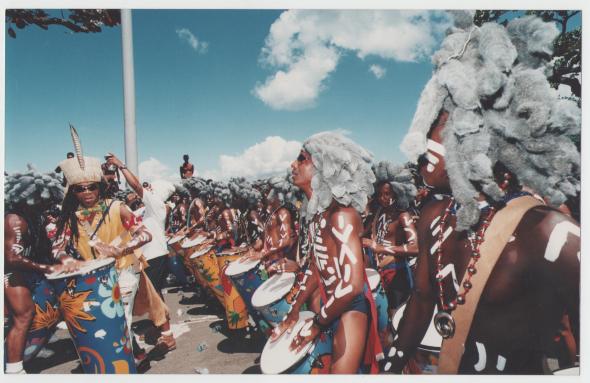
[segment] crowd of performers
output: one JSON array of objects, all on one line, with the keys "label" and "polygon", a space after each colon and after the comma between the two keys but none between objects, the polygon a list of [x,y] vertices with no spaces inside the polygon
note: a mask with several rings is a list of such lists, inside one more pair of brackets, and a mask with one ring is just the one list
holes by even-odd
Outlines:
[{"label": "crowd of performers", "polygon": [[[175,186],[162,182],[142,183],[114,154],[106,156],[107,169],[120,172],[132,190],[110,195],[99,160],[83,156],[78,136],[72,128],[76,155],[59,163],[68,185],[64,196],[61,180],[50,174],[29,173],[6,175],[5,256],[5,310],[12,319],[6,338],[6,372],[23,372],[23,360],[32,357],[51,327],[62,318],[66,322],[85,372],[136,372],[143,358],[130,327],[133,315],[148,314],[158,332],[156,347],[162,355],[176,347],[161,293],[167,265],[174,271],[180,284],[197,286],[205,303],[222,307],[229,336],[238,342],[258,336],[267,338],[259,360],[263,373],[387,373],[548,374],[548,358],[557,358],[561,368],[578,364],[579,342],[580,230],[579,225],[580,154],[570,137],[580,132],[580,110],[574,102],[558,98],[546,79],[555,27],[532,16],[512,20],[505,26],[490,22],[476,28],[470,12],[456,12],[454,26],[432,58],[436,69],[420,97],[414,120],[400,147],[412,162],[402,165],[375,161],[372,154],[346,136],[326,131],[307,138],[286,175],[251,182],[239,177],[225,182],[195,177],[181,165],[182,182]],[[47,226],[40,213],[58,200],[61,206]]]}]

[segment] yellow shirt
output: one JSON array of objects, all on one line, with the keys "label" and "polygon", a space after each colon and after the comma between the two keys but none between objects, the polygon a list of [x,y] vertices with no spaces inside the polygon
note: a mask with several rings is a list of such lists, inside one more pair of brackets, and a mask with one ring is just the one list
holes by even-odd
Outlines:
[{"label": "yellow shirt", "polygon": [[[126,243],[131,239],[131,235],[123,225],[120,214],[122,201],[114,201],[109,210],[108,215],[97,231],[96,237],[106,244],[111,244],[117,237],[121,237],[121,242],[116,246],[120,246]],[[95,259],[98,254],[94,250],[94,254],[89,243],[89,235],[93,234],[98,224],[102,217],[102,213],[97,212],[94,217],[90,225],[89,233],[84,228],[78,218],[78,227],[79,237],[75,244],[76,249],[84,260],[88,260]],[[140,250],[136,249],[133,254],[129,254],[116,260],[116,268],[120,270],[132,266],[139,266],[139,260],[142,255]],[[112,200],[105,200],[108,207]]]}]

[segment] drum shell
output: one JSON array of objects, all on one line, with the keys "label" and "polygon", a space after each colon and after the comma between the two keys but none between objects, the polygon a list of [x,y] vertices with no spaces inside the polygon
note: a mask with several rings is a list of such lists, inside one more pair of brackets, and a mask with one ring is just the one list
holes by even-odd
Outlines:
[{"label": "drum shell", "polygon": [[199,271],[198,268],[197,258],[190,258],[193,254],[201,249],[203,245],[196,245],[184,251],[183,260],[184,264],[187,270],[191,272],[195,278],[197,282],[201,287],[205,288],[207,287],[207,283]]},{"label": "drum shell", "polygon": [[[264,306],[254,307],[264,318],[267,321],[274,327],[280,323],[290,310],[295,296],[296,296],[299,286],[294,280],[293,286],[291,288],[286,294],[281,297],[276,299],[272,302]],[[263,283],[259,288],[264,285],[264,283],[268,283],[269,279]]]},{"label": "drum shell", "polygon": [[214,248],[211,248],[208,252],[196,258],[194,262],[198,271],[208,287],[221,304],[221,305],[225,307],[225,301],[223,293],[223,288],[220,282],[219,275],[219,268]]},{"label": "drum shell", "polygon": [[[27,278],[30,283],[31,295],[34,305],[34,314],[33,319],[28,331],[24,350],[23,361],[27,362],[33,359],[43,348],[55,332],[57,323],[62,319],[58,309],[58,299],[53,284],[41,275],[36,273],[27,273]],[[5,338],[12,325],[13,318],[10,317],[5,325]],[[6,349],[5,351],[5,360],[6,358]]]},{"label": "drum shell", "polygon": [[238,291],[245,303],[249,314],[257,324],[262,331],[266,333],[270,326],[265,320],[263,316],[252,306],[252,297],[258,287],[268,279],[268,275],[262,264],[258,264],[246,272],[229,276],[234,286]]},{"label": "drum shell", "polygon": [[248,327],[248,311],[245,302],[233,284],[231,279],[224,273],[230,262],[235,261],[241,258],[241,254],[216,254],[219,270],[219,277],[223,290],[223,292],[228,328],[233,330]]},{"label": "drum shell", "polygon": [[386,295],[381,282],[379,282],[378,286],[372,291],[372,295],[374,299],[377,313],[378,325],[378,332],[382,347],[386,348],[390,347],[393,339],[389,322],[388,303]]},{"label": "drum shell", "polygon": [[65,279],[65,288],[59,296],[60,311],[67,325],[73,342],[80,358],[82,367],[85,373],[135,373],[136,371],[132,350],[130,335],[125,319],[124,310],[118,283],[118,273],[112,265],[106,265],[86,274]]},{"label": "drum shell", "polygon": [[314,341],[314,348],[307,356],[293,367],[286,372],[289,374],[329,374],[331,368],[333,349],[333,337],[332,330],[330,329],[319,334],[317,338]]}]

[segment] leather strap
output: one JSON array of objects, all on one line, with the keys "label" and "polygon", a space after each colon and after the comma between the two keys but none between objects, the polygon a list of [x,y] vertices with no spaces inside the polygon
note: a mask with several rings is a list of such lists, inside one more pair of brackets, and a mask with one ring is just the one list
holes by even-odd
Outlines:
[{"label": "leather strap", "polygon": [[[465,304],[459,305],[451,313],[456,325],[454,336],[443,340],[438,367],[438,374],[456,374],[465,349],[465,342],[469,332],[478,303],[489,276],[508,241],[527,210],[542,204],[531,196],[524,196],[512,200],[503,208],[495,214],[484,236],[484,241],[481,245],[480,250],[481,257],[477,264],[477,273],[471,277],[472,287],[467,297]],[[466,272],[460,286],[462,286],[468,275]]]}]

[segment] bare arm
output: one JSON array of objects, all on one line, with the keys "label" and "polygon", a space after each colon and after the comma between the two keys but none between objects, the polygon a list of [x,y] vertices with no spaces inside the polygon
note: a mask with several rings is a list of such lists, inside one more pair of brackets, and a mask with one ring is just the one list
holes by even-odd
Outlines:
[{"label": "bare arm", "polygon": [[[124,167],[124,165],[114,154],[110,153],[108,154],[111,156],[108,160],[109,163],[112,163],[117,166],[118,169],[120,169],[128,184],[137,194],[141,198],[143,198],[143,189],[139,180],[128,168]],[[117,178],[119,181],[119,173],[117,169]],[[120,168],[123,167],[123,169]]]},{"label": "bare arm", "polygon": [[386,355],[388,362],[385,366],[386,370],[399,373],[405,365],[409,357],[413,355],[419,343],[426,331],[429,325],[435,303],[435,292],[430,282],[429,269],[429,259],[427,251],[430,247],[426,240],[430,223],[440,210],[444,209],[444,205],[449,202],[448,200],[443,203],[438,203],[429,209],[424,208],[420,221],[418,223],[418,246],[419,250],[416,269],[415,280],[415,286],[398,328],[398,334],[388,355]]},{"label": "bare arm", "polygon": [[299,290],[296,295],[290,310],[281,323],[276,327],[271,336],[271,341],[275,340],[285,331],[293,327],[297,321],[299,316],[298,314],[302,305],[307,301],[318,287],[318,282],[319,276],[316,267],[310,263],[303,278],[299,284]]},{"label": "bare arm", "polygon": [[[329,241],[324,241],[329,247],[331,241],[334,245],[334,251],[328,250],[328,254],[334,261],[332,266],[339,271],[329,276],[336,279],[331,285],[335,285],[331,294],[327,295],[327,300],[320,309],[320,325],[327,325],[337,318],[348,308],[355,297],[363,292],[364,280],[364,266],[360,235],[362,231],[362,225],[359,214],[352,208],[341,208],[330,215],[329,222],[330,231],[327,235]],[[317,255],[317,243],[316,245],[316,257]]]},{"label": "bare arm", "polygon": [[129,231],[132,237],[130,241],[128,241],[122,249],[122,254],[124,255],[131,254],[135,249],[139,248],[152,240],[152,236],[150,232],[146,229],[144,225],[137,225],[136,218],[133,214],[125,205],[121,205],[120,213],[123,224]]},{"label": "bare arm", "polygon": [[26,242],[24,237],[28,229],[27,222],[16,214],[9,214],[5,217],[4,230],[5,234],[4,243],[4,253],[5,265],[11,268],[24,271],[33,271],[41,273],[48,273],[53,271],[53,267],[49,265],[43,265],[32,261],[24,256],[25,250],[28,245]]},{"label": "bare arm", "polygon": [[405,243],[399,246],[387,243],[381,244],[376,243],[374,240],[364,239],[363,243],[365,247],[370,247],[377,254],[382,254],[394,256],[416,256],[418,252],[417,235],[417,231],[412,218],[409,213],[403,211],[398,218],[403,228],[405,237]]}]

